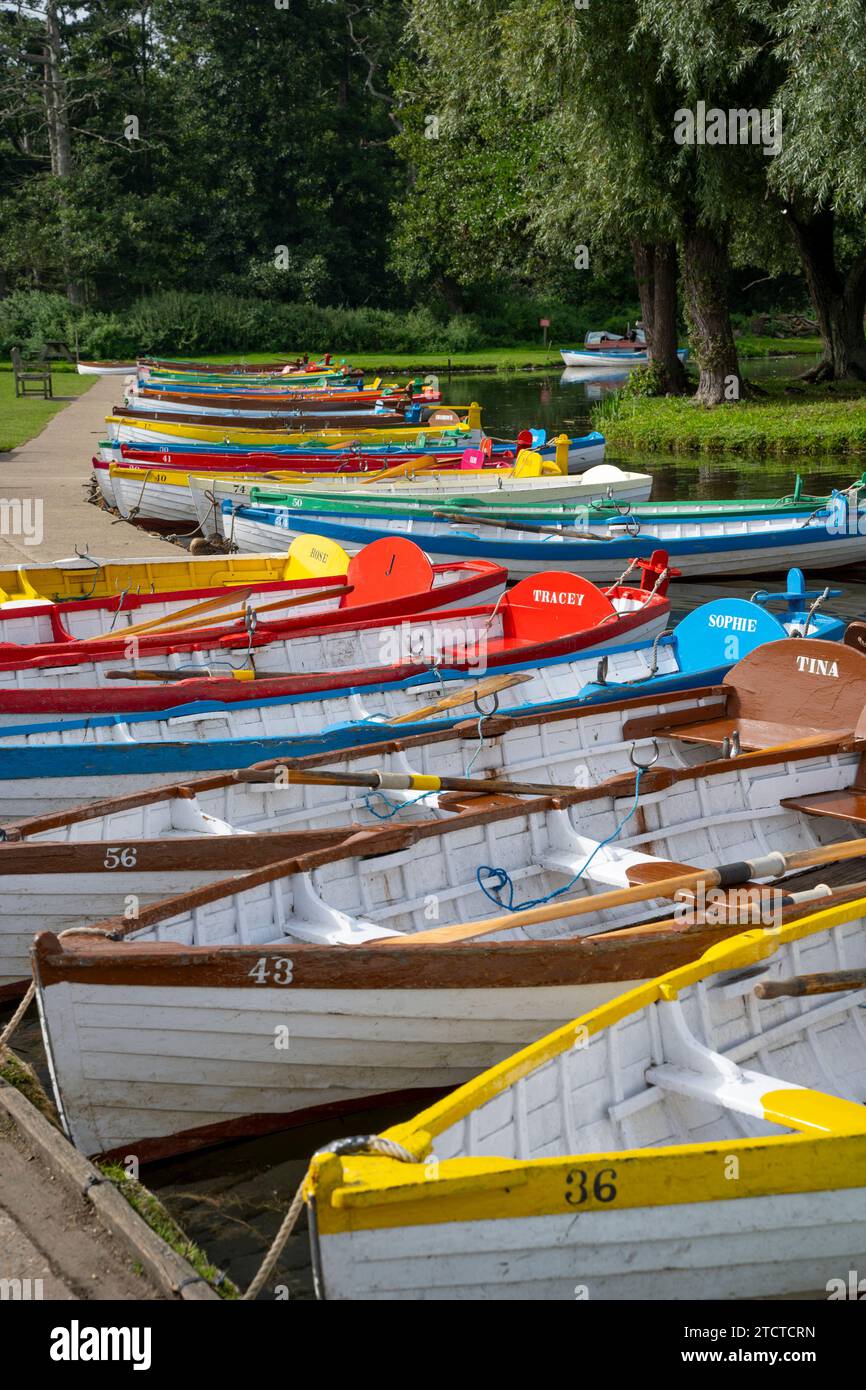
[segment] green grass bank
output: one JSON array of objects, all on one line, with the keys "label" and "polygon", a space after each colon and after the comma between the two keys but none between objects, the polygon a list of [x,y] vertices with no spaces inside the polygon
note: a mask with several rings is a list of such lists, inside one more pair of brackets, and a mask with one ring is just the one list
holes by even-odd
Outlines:
[{"label": "green grass bank", "polygon": [[764,383],[766,396],[707,409],[694,404],[690,398],[610,397],[592,410],[592,424],[606,435],[610,447],[661,453],[741,453],[755,456],[811,454],[818,455],[866,454],[866,384],[833,383],[817,386],[780,381]]}]

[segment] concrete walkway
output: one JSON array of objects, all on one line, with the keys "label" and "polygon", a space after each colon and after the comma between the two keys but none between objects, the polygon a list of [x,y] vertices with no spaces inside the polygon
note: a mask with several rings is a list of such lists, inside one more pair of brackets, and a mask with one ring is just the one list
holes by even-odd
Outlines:
[{"label": "concrete walkway", "polygon": [[0,454],[0,567],[49,563],[74,556],[76,546],[102,559],[148,557],[158,555],[178,555],[178,547],[155,538],[87,502],[91,458],[105,432],[104,418],[122,397],[122,377],[98,378],[90,389],[53,417],[39,436],[9,453]]}]

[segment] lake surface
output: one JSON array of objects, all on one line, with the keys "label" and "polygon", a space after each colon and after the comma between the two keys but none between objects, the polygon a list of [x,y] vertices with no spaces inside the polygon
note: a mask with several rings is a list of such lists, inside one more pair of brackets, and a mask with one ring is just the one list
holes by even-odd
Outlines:
[{"label": "lake surface", "polygon": [[[340,1136],[379,1131],[410,1116],[417,1107],[380,1109],[262,1139],[242,1141],[145,1168],[142,1178],[158,1194],[186,1231],[242,1289],[250,1282],[275,1234],[314,1150]],[[589,411],[594,400],[617,386],[616,380],[585,381],[579,373],[555,373],[461,376],[439,379],[446,400],[462,404],[477,400],[483,405],[485,430],[498,437],[511,438],[523,427],[536,426],[550,433],[581,433],[590,428]],[[627,465],[653,474],[654,496],[659,499],[781,495],[790,490],[799,471],[809,492],[822,492],[851,481],[862,469],[842,460],[748,461],[738,456],[640,456],[629,452]],[[266,1297],[311,1298],[312,1288],[305,1223],[303,1217],[284,1252]],[[779,577],[754,576],[720,586],[709,581],[676,587],[674,605],[677,616],[723,590],[747,596],[758,588],[781,588]],[[832,601],[833,608],[851,618],[866,613],[866,586],[849,573],[837,582],[846,593]],[[754,378],[792,375],[809,367],[811,358],[750,361],[747,372]],[[44,1074],[38,1025],[29,1018],[16,1035],[13,1046]],[[824,576],[811,587],[824,587]],[[11,1015],[0,1009],[0,1020]]]}]

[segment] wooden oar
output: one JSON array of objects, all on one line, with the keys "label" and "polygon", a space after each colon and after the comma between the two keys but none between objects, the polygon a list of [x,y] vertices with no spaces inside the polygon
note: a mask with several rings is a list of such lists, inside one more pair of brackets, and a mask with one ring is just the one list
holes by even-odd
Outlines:
[{"label": "wooden oar", "polygon": [[202,601],[170,614],[92,637],[79,639],[82,645],[87,643],[120,640],[156,629],[166,623],[183,618],[193,618],[197,615],[212,612],[240,599],[244,602],[254,591],[255,586],[247,586],[240,590],[234,588],[209,600]]},{"label": "wooden oar", "polygon": [[[191,628],[202,628],[242,619],[246,611],[245,606],[219,615],[201,623],[188,620],[194,617],[194,611],[189,609],[166,615],[162,618],[124,630],[91,638],[79,639],[84,643],[90,644],[111,640],[120,641],[128,637],[142,634],[147,631],[166,635]],[[258,614],[286,608],[307,605],[321,600],[339,597],[352,592],[354,585],[343,585],[329,590],[318,590],[298,596],[291,596],[257,607],[254,611]],[[234,590],[221,602],[236,600],[240,594],[245,601],[254,590],[247,589],[242,591]]]},{"label": "wooden oar", "polygon": [[602,542],[609,538],[588,531],[584,531],[571,527],[559,527],[501,520],[495,518],[454,511],[445,512],[436,510],[431,514],[439,519],[476,525],[487,525],[509,530],[558,535],[566,537]]},{"label": "wooden oar", "polygon": [[470,923],[436,928],[401,938],[404,944],[446,944],[475,938],[497,932],[569,917],[578,917],[607,909],[659,898],[671,898],[681,891],[718,887],[735,887],[756,878],[776,877],[789,870],[838,862],[866,855],[866,837],[842,844],[788,854],[774,853],[751,860],[735,862],[712,870],[694,870],[652,882],[576,899],[560,899],[540,906]]},{"label": "wooden oar", "polygon": [[396,716],[383,722],[389,726],[425,720],[449,709],[456,708],[473,700],[482,698],[515,685],[529,681],[532,676],[528,673],[516,673],[491,678],[467,690],[465,689],[441,699],[435,703],[410,712]]},{"label": "wooden oar", "polygon": [[446,776],[410,773],[390,773],[375,771],[364,773],[341,772],[337,773],[322,773],[292,770],[278,765],[267,769],[250,769],[248,773],[240,773],[238,780],[254,782],[278,782],[287,785],[314,785],[355,787],[373,790],[431,793],[446,791],[470,792],[483,795],[493,793],[539,797],[567,795],[573,792],[574,788],[562,785],[515,782],[511,780]]},{"label": "wooden oar", "polygon": [[412,471],[421,471],[421,463],[419,459],[411,459],[376,472],[362,475],[359,480],[360,485],[365,486],[376,482],[398,477]]},{"label": "wooden oar", "polygon": [[784,997],[802,997],[820,994],[866,989],[866,968],[800,975],[780,980],[759,983],[755,985],[754,992],[759,999],[772,999]]}]

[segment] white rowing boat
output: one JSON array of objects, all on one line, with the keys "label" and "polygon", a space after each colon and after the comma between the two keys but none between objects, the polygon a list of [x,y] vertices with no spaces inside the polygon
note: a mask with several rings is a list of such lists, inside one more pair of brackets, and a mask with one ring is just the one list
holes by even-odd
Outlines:
[{"label": "white rowing boat", "polygon": [[849,1269],[860,1269],[866,1244],[866,903],[861,899],[767,932],[751,931],[710,950],[699,960],[600,1007],[489,1071],[380,1140],[344,1141],[315,1159],[306,1190],[319,1297],[341,1300],[596,1300],[673,1300],[777,1298],[847,1289]]},{"label": "white rowing boat", "polygon": [[[683,747],[681,760],[635,777],[521,801],[471,800],[447,819],[358,830],[354,837],[142,911],[137,920],[98,924],[122,940],[40,937],[35,949],[42,1013],[68,1132],[87,1152],[128,1151],[155,1156],[230,1135],[263,1131],[371,1101],[457,1084],[576,1009],[591,1008],[735,929],[724,915],[685,935],[677,926],[593,942],[580,938],[666,912],[656,880],[691,863],[715,866],[743,860],[736,882],[778,874],[778,854],[844,855],[857,832],[857,798],[851,790],[865,739],[857,727],[866,701],[866,658],[848,653],[844,696],[818,729],[814,714],[834,678],[827,673],[780,698],[778,665],[763,698],[784,722],[786,742],[756,703],[756,671],[747,669],[724,707],[660,713],[633,730]],[[757,754],[720,759],[717,745],[734,734]],[[549,902],[531,922],[510,913],[511,906]],[[586,893],[591,912],[578,921],[568,899]],[[288,1051],[273,1048],[276,1025],[288,1028]],[[695,749],[714,749],[707,763],[695,763]]]}]

